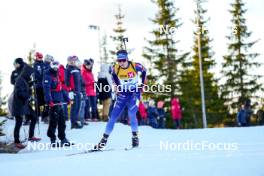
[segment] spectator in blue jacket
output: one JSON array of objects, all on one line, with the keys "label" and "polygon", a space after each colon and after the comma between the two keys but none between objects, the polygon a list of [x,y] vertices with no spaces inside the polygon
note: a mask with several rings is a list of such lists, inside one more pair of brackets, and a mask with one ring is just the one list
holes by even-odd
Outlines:
[{"label": "spectator in blue jacket", "polygon": [[159,114],[156,107],[155,108],[155,104],[154,100],[151,99],[149,102],[148,111],[148,117],[149,125],[154,128],[157,128],[158,126],[157,120],[159,115]]},{"label": "spectator in blue jacket", "polygon": [[247,100],[244,105],[243,104],[240,110],[237,115],[237,120],[238,126],[240,126],[245,127],[250,126],[250,118],[253,113],[252,108],[251,110],[250,100]]},{"label": "spectator in blue jacket", "polygon": [[70,117],[71,121],[71,128],[73,129],[77,129],[82,128],[82,126],[79,122],[78,124],[78,116],[80,111],[81,99],[81,74],[79,69],[76,64],[77,64],[78,59],[79,60],[77,56],[69,56],[68,59],[68,64],[66,68],[65,77],[65,82],[68,88],[69,92],[69,96],[73,101],[73,103],[71,107]]},{"label": "spectator in blue jacket", "polygon": [[[51,68],[50,65],[54,60],[53,56],[49,55],[48,53],[44,58],[43,71],[44,73],[47,69],[48,70]],[[42,120],[44,123],[48,123],[49,109],[49,105],[47,104],[45,104],[44,107],[42,114]]]},{"label": "spectator in blue jacket", "polygon": [[164,101],[158,101],[157,106],[157,110],[159,115],[158,116],[158,128],[164,129],[165,128],[166,120],[166,116],[164,108]]},{"label": "spectator in blue jacket", "polygon": [[[68,103],[70,100],[67,95],[63,93],[62,87],[62,83],[60,81],[58,71],[59,66],[59,62],[52,62],[51,65],[50,69],[45,71],[43,83],[45,99],[46,102],[49,106],[49,115],[50,117],[48,130],[47,134],[51,141],[51,146],[53,147],[66,146],[70,146],[71,144],[67,139],[65,133],[65,131],[66,127],[64,114],[63,109],[63,102],[64,98],[68,99]],[[60,139],[60,143],[56,143],[56,128],[58,128],[58,138]]]},{"label": "spectator in blue jacket", "polygon": [[48,54],[46,56],[45,54],[44,63],[44,71],[47,70],[49,70],[51,67],[50,66],[53,61],[54,63],[54,57],[52,55]]},{"label": "spectator in blue jacket", "polygon": [[[43,57],[42,53],[38,52],[36,52],[35,56],[35,60],[33,65],[34,71],[34,80],[36,81],[34,86],[35,86],[36,93],[37,99],[37,117],[41,116],[40,107],[45,105],[44,95],[43,91],[43,87],[42,82],[43,82],[44,66]],[[42,120],[45,121],[45,120],[42,116]]]}]

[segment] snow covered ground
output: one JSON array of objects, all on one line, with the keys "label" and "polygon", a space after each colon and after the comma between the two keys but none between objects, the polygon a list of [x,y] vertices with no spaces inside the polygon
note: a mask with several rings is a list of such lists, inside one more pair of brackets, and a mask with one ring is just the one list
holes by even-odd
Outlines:
[{"label": "snow covered ground", "polygon": [[[51,149],[43,150],[33,150],[28,148],[17,154],[0,154],[0,172],[2,176],[56,176],[75,176],[90,175],[94,176],[113,175],[117,176],[120,175],[139,176],[144,175],[161,176],[165,175],[178,176],[187,176],[191,175],[206,176],[230,176],[234,175],[243,176],[264,176],[264,170],[263,166],[264,160],[264,127],[211,129],[183,130],[156,130],[149,127],[140,127],[140,148],[128,152],[123,149],[131,143],[131,135],[129,127],[121,124],[117,124],[109,140],[107,147],[115,150],[71,156],[65,156],[72,153],[81,152],[76,147],[69,151],[65,150],[56,151]],[[97,143],[101,137],[105,127],[105,123],[99,122],[94,122],[80,130],[70,130],[68,123],[67,134],[67,138],[78,143],[86,144]],[[49,139],[46,136],[47,125],[40,123],[40,135],[38,133],[38,128],[36,128],[36,136],[42,137],[42,143],[49,143]],[[8,135],[0,140],[12,140],[12,132],[14,125],[14,121],[8,121],[4,128]],[[23,129],[28,127],[21,128],[21,138],[23,139],[26,134]]]}]

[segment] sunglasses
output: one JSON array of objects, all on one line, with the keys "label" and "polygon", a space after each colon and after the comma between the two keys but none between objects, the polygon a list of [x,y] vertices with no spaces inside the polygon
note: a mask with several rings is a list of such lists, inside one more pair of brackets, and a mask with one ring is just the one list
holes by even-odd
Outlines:
[{"label": "sunglasses", "polygon": [[125,62],[128,60],[126,59],[121,59],[117,61],[118,63]]}]

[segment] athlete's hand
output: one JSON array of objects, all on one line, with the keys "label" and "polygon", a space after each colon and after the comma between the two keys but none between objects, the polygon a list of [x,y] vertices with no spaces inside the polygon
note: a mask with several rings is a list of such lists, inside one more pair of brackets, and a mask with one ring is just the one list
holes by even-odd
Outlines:
[{"label": "athlete's hand", "polygon": [[69,99],[72,100],[74,99],[74,94],[75,96],[74,92],[70,91],[72,92],[69,92]]}]

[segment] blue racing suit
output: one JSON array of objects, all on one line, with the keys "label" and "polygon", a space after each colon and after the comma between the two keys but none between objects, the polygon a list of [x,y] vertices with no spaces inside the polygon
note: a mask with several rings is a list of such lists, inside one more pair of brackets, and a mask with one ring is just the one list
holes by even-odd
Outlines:
[{"label": "blue racing suit", "polygon": [[[105,130],[105,134],[110,135],[114,127],[115,122],[118,120],[123,111],[126,106],[128,107],[128,114],[132,132],[137,132],[138,130],[138,124],[136,114],[138,110],[139,100],[141,96],[141,91],[140,87],[144,82],[145,84],[146,74],[146,70],[141,64],[132,62],[129,61],[129,64],[127,68],[122,68],[117,64],[113,66],[112,73],[112,77],[114,82],[117,87],[117,98],[112,111],[108,122]],[[140,79],[140,74],[138,73],[141,73],[141,77]]]}]

